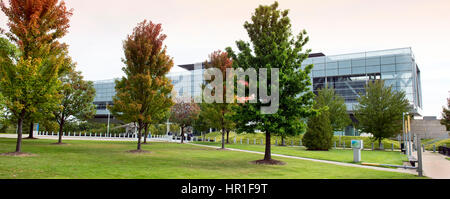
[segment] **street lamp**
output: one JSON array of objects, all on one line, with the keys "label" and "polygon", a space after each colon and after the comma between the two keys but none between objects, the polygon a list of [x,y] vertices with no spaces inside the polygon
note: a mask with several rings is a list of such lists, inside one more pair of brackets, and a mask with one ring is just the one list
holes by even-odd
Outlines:
[{"label": "street lamp", "polygon": [[[108,117],[107,130],[107,136],[109,134],[110,122],[110,112],[107,108],[108,113]],[[106,107],[108,107],[108,101],[106,104]]]}]

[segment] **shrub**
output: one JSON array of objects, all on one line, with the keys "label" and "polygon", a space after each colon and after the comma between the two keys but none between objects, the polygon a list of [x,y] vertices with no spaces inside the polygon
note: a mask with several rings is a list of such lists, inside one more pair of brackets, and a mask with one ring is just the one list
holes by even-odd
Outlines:
[{"label": "shrub", "polygon": [[303,138],[303,143],[305,147],[309,150],[328,150],[332,148],[333,130],[329,117],[329,113],[326,109],[320,113],[320,114],[309,119],[308,124],[308,128],[306,133]]}]

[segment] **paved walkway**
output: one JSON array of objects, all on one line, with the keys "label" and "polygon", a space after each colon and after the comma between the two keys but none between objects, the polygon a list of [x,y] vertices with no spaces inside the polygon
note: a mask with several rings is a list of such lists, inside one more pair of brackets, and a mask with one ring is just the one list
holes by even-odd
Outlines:
[{"label": "paved walkway", "polygon": [[437,153],[435,153],[427,151],[423,154],[423,167],[424,175],[431,178],[436,179],[450,179],[450,160],[445,159],[446,156],[443,155],[436,152]]},{"label": "paved walkway", "polygon": [[[403,169],[399,168],[399,169],[384,168],[382,167],[368,166],[356,164],[347,163],[332,161],[322,160],[307,158],[292,156],[276,154],[272,154],[272,156],[279,157],[294,159],[311,161],[323,163],[332,164],[342,166],[354,167],[370,169],[393,172],[405,173],[417,175],[417,174],[416,170],[407,169]],[[231,151],[236,151],[250,153],[259,154],[264,155],[264,152],[260,152],[252,151],[238,149],[226,148]],[[219,148],[221,147],[203,145],[199,144],[194,144],[190,143],[193,145],[205,147],[215,148]]]}]

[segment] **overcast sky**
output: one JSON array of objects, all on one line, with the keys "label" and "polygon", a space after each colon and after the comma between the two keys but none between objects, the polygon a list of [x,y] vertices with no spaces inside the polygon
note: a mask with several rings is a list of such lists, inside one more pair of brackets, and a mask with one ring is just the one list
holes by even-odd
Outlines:
[{"label": "overcast sky", "polygon": [[[250,19],[251,15],[259,4],[272,4],[273,0],[119,0],[66,0],[67,6],[74,9],[74,14],[71,19],[69,34],[62,40],[70,45],[70,55],[78,64],[78,68],[88,80],[102,80],[123,76],[121,59],[123,55],[122,42],[137,24],[145,19],[162,24],[164,34],[168,36],[165,42],[168,48],[168,54],[173,57],[176,65],[200,62],[205,61],[209,53],[230,46],[234,47],[236,40],[248,38],[243,26],[244,22]],[[279,0],[281,9],[289,9],[294,33],[306,28],[311,39],[307,47],[314,52],[322,52],[327,55],[406,47],[411,47],[422,73],[422,85],[424,105],[424,115],[439,116],[450,92],[450,56],[448,56],[450,45],[450,0],[316,0],[312,1],[298,0]],[[0,13],[0,27],[6,28],[6,17]]]}]

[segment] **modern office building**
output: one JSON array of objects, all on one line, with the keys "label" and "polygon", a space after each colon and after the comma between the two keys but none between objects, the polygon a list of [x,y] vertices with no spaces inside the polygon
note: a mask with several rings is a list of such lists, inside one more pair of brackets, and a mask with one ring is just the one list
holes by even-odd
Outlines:
[{"label": "modern office building", "polygon": [[[312,88],[314,92],[326,85],[333,87],[345,100],[350,117],[354,120],[353,113],[354,104],[356,106],[358,96],[365,91],[364,87],[371,80],[381,79],[385,81],[386,86],[392,86],[394,90],[405,92],[411,106],[411,112],[420,117],[422,109],[422,97],[420,71],[411,48],[394,49],[327,56],[322,53],[315,53],[310,55],[303,65],[313,64],[314,66],[311,76],[313,84]],[[178,95],[183,96],[189,95],[193,97],[201,95],[201,85],[203,81],[202,70],[202,63],[197,64],[179,65],[186,70],[185,72],[169,73],[168,76],[172,81],[175,90]],[[112,98],[115,94],[114,83],[112,80],[94,82],[94,86],[97,91],[97,95],[94,102],[97,106],[97,119],[106,119],[109,113],[105,106],[112,103]],[[358,135],[353,127],[349,126],[345,131],[345,135]]]},{"label": "modern office building", "polygon": [[[180,65],[180,67],[186,69],[186,71],[178,72],[171,72],[166,76],[172,81],[174,93],[178,96],[182,96],[191,97],[201,96],[201,86],[203,82],[202,62],[197,64]],[[107,108],[107,105],[113,105],[113,98],[116,94],[115,87],[115,79],[108,80],[94,81],[94,87],[96,91],[96,95],[94,99],[94,103],[96,107],[97,111],[95,116],[93,120],[96,122],[102,122],[107,123],[109,118],[109,120],[114,123],[119,121],[115,120]],[[194,68],[198,68],[200,70],[194,70]]]},{"label": "modern office building", "polygon": [[[355,120],[353,116],[353,109],[357,102],[358,95],[365,92],[364,86],[371,80],[381,79],[385,81],[385,86],[392,86],[393,89],[399,91],[405,91],[407,99],[409,100],[411,108],[411,112],[418,116],[422,115],[422,99],[420,70],[416,62],[411,48],[401,48],[395,49],[365,52],[327,56],[321,53],[313,54],[303,63],[304,65],[315,64],[311,75],[314,92],[326,85],[328,85],[335,89],[337,94],[341,95],[345,100],[349,114]],[[345,131],[345,135],[356,135],[354,127],[348,127]]]}]

